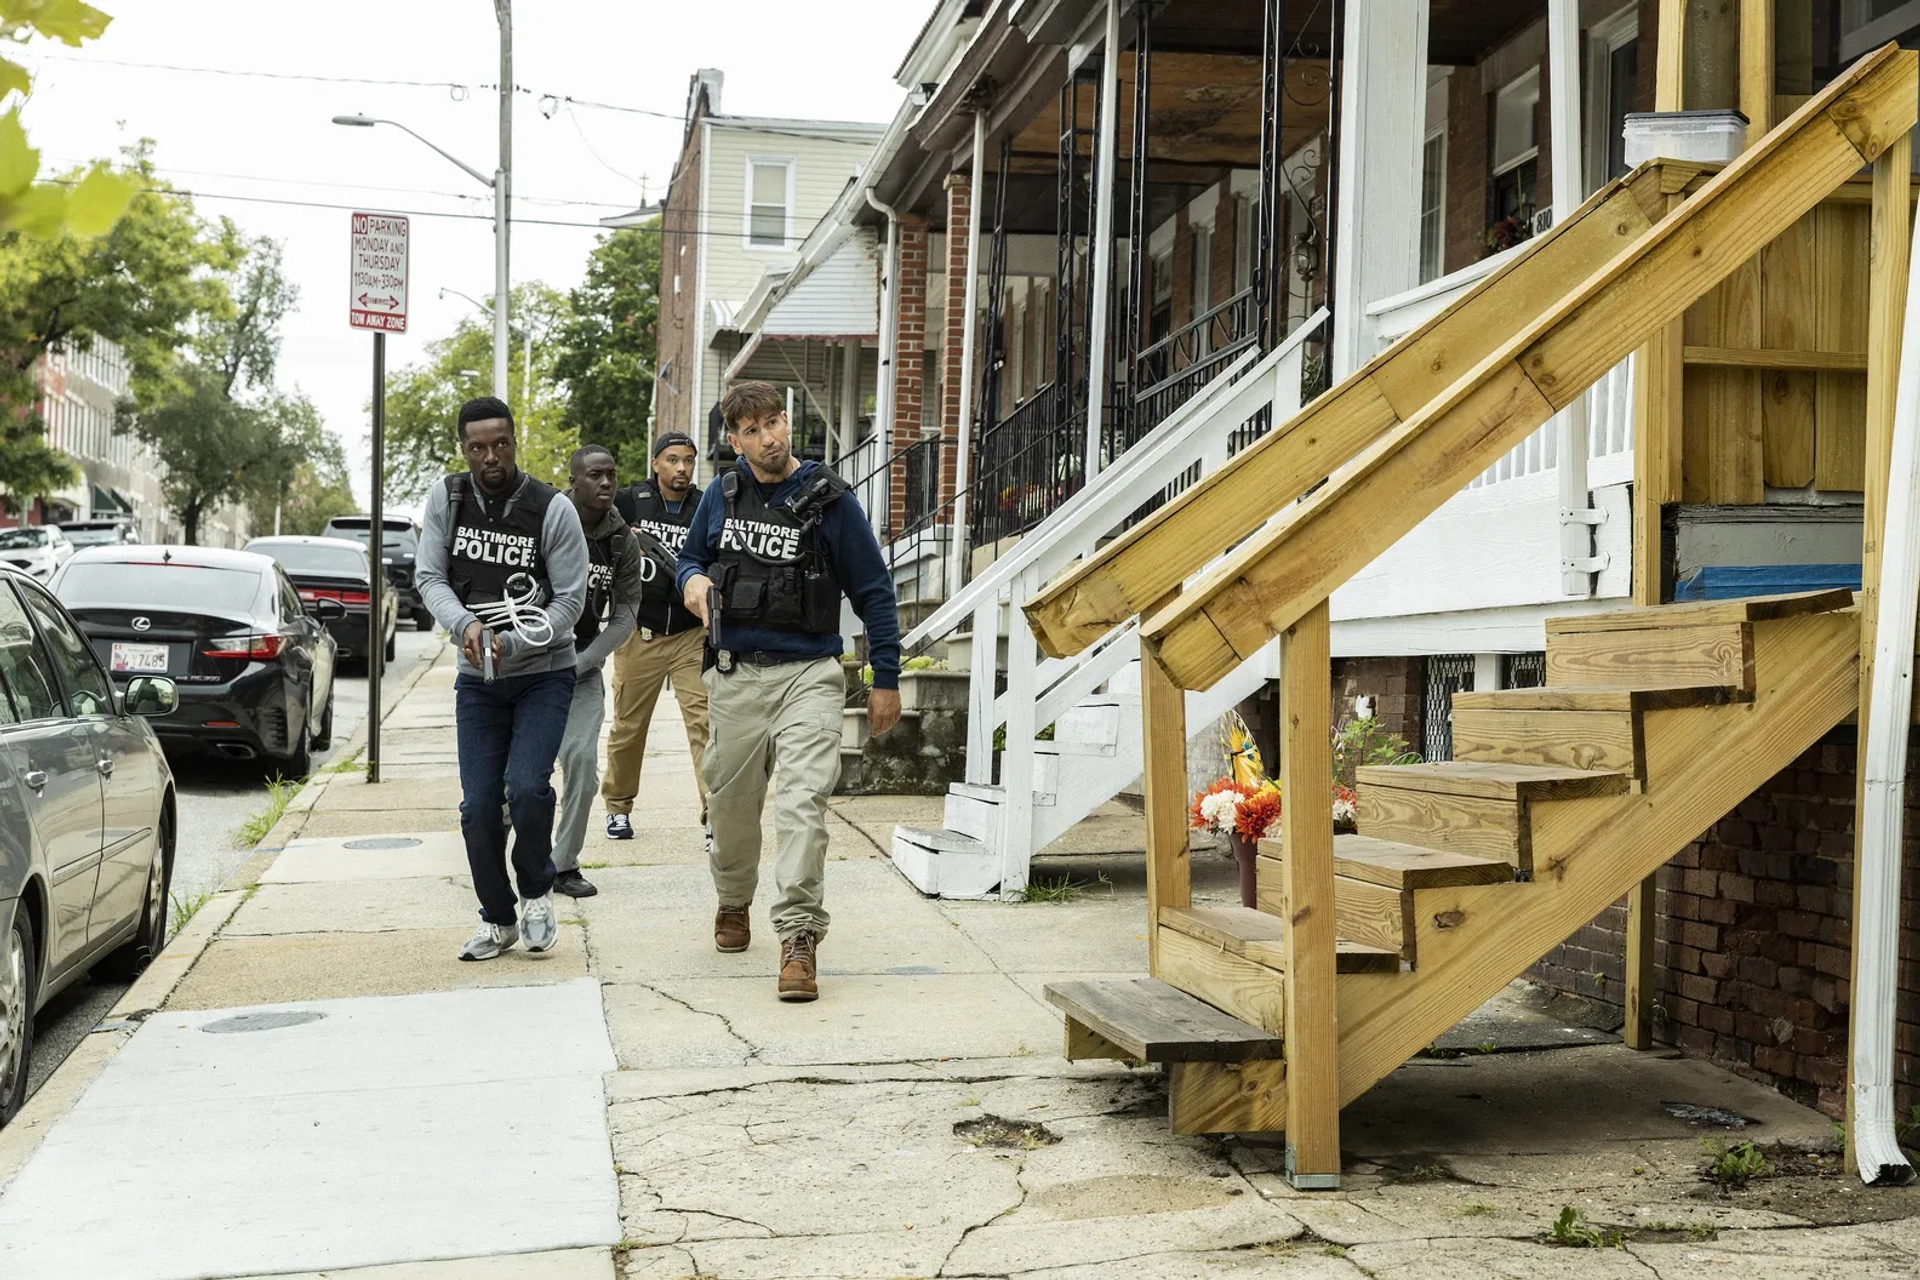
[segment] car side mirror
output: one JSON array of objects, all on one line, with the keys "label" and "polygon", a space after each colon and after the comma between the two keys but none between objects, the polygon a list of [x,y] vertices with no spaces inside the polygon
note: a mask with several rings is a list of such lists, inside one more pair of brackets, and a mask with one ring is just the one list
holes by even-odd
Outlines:
[{"label": "car side mirror", "polygon": [[313,617],[322,622],[333,621],[346,617],[348,612],[344,604],[338,600],[321,598],[314,601],[309,607],[309,611]]},{"label": "car side mirror", "polygon": [[163,716],[173,712],[178,706],[177,690],[173,680],[164,677],[139,674],[130,680],[123,694],[123,705],[128,714],[149,718]]}]

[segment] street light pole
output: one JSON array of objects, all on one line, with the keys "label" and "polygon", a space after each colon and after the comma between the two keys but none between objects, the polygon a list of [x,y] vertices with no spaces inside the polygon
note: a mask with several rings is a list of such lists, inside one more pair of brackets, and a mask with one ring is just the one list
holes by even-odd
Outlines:
[{"label": "street light pole", "polygon": [[495,275],[493,369],[494,394],[504,400],[508,397],[508,364],[510,277],[510,210],[512,151],[512,116],[513,96],[511,0],[495,0],[500,45],[498,165],[492,182],[495,207]]}]

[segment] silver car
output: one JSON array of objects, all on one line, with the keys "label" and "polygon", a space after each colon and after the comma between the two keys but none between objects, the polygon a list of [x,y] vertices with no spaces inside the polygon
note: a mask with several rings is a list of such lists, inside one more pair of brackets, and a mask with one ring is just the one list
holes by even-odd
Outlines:
[{"label": "silver car", "polygon": [[35,1014],[58,991],[93,968],[127,979],[141,971],[166,942],[168,897],[176,828],[174,779],[146,717],[165,715],[177,705],[174,685],[163,676],[136,676],[118,693],[73,619],[49,592],[22,574],[0,568],[0,1126],[24,1104]]}]

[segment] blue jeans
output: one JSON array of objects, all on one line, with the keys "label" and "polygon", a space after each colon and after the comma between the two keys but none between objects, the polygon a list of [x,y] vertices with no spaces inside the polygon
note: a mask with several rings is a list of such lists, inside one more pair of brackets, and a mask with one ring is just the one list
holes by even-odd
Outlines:
[{"label": "blue jeans", "polygon": [[551,856],[556,797],[550,781],[568,719],[575,681],[572,669],[501,678],[492,683],[463,672],[455,680],[456,734],[462,792],[461,826],[482,919],[500,925],[516,924],[516,895],[506,871],[507,851],[502,802],[510,812],[515,833],[512,861],[519,899],[539,898],[548,893],[556,873]]}]

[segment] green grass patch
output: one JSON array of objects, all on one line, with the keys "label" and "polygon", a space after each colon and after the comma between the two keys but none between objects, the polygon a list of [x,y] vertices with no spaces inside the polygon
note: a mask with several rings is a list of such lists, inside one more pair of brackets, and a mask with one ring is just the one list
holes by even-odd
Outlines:
[{"label": "green grass patch", "polygon": [[170,906],[167,936],[169,943],[215,895],[211,890],[194,894],[184,899],[177,895],[170,895]]},{"label": "green grass patch", "polygon": [[1622,1245],[1622,1233],[1597,1228],[1588,1223],[1583,1212],[1571,1206],[1564,1206],[1549,1234],[1549,1242],[1566,1247],[1587,1248],[1616,1248]]},{"label": "green grass patch", "polygon": [[266,808],[250,817],[233,835],[233,848],[244,849],[256,846],[269,834],[283,815],[291,800],[303,784],[305,779],[286,779],[277,774],[265,784],[268,800]]},{"label": "green grass patch", "polygon": [[1707,1177],[1724,1188],[1733,1189],[1743,1187],[1752,1179],[1770,1176],[1775,1170],[1761,1151],[1749,1140],[1730,1147],[1724,1139],[1712,1140],[1701,1138],[1701,1145],[1709,1161],[1705,1171]]}]

